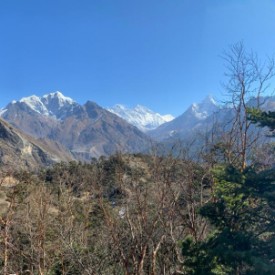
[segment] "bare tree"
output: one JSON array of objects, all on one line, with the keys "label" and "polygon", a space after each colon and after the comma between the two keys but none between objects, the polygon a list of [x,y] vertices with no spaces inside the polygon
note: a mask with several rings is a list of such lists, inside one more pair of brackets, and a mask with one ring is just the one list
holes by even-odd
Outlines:
[{"label": "bare tree", "polygon": [[242,42],[232,45],[230,50],[224,53],[223,57],[226,63],[226,71],[225,76],[227,77],[228,81],[225,88],[230,98],[229,103],[234,112],[230,129],[224,137],[226,139],[227,147],[227,157],[231,163],[238,163],[241,169],[245,168],[247,163],[248,153],[257,140],[258,136],[250,130],[252,122],[247,119],[248,109],[248,104],[249,100],[253,99],[253,107],[259,108],[262,104],[261,97],[266,90],[270,87],[270,81],[274,74],[274,59],[269,59],[262,63],[260,61],[254,52],[247,53]]},{"label": "bare tree", "polygon": [[197,242],[204,238],[207,227],[206,221],[198,215],[198,209],[207,199],[202,192],[206,175],[200,167],[189,160],[176,159],[172,155],[164,157],[156,155],[144,157],[120,156],[116,156],[113,183],[119,191],[119,197],[108,200],[101,184],[101,194],[98,198],[98,202],[103,214],[104,226],[103,230],[108,237],[108,245],[112,246],[109,252],[110,261],[118,264],[117,270],[126,274],[179,274],[183,261],[179,242],[184,238],[191,235]]}]

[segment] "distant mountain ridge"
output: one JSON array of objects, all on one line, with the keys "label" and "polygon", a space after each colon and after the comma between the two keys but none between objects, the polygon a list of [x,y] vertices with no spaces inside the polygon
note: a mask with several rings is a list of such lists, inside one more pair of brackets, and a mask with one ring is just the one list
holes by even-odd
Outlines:
[{"label": "distant mountain ridge", "polygon": [[200,103],[193,103],[184,113],[173,120],[165,123],[160,126],[154,130],[147,132],[151,137],[160,141],[173,137],[182,138],[188,135],[192,134],[193,131],[200,127],[206,127],[206,122],[214,113],[219,111],[221,108],[212,96],[208,96]]},{"label": "distant mountain ridge", "polygon": [[[169,122],[165,123],[161,125],[157,128],[146,133],[154,139],[161,142],[166,141],[173,143],[173,140],[178,140],[197,139],[198,134],[205,134],[210,132],[213,128],[214,123],[220,127],[229,126],[234,116],[234,111],[231,105],[220,105],[215,101],[213,97],[208,96],[201,102],[192,104],[184,113],[173,120]],[[252,98],[247,102],[247,106],[254,107],[252,106],[257,106],[258,99],[261,104],[260,109],[267,111],[275,111],[275,96],[266,96],[264,97],[260,97],[259,99]]]},{"label": "distant mountain ridge", "polygon": [[150,139],[143,133],[135,127],[116,115],[110,112],[91,101],[87,101],[84,105],[80,105],[70,98],[66,97],[61,92],[56,92],[40,97],[32,96],[24,98],[18,101],[13,101],[1,110],[1,117],[16,127],[35,138],[48,139],[59,143],[66,147],[73,155],[76,159],[86,160],[103,155],[110,155],[116,151],[135,152],[140,151],[147,147],[150,143]]},{"label": "distant mountain ridge", "polygon": [[[167,117],[154,112],[144,106],[138,105],[132,109],[126,107],[122,105],[116,105],[112,108],[106,109],[91,101],[87,101],[84,105],[80,105],[72,99],[63,95],[60,91],[39,97],[34,95],[17,101],[13,101],[7,105],[4,109],[0,109],[0,117],[28,135],[38,139],[40,143],[46,144],[53,151],[59,151],[60,156],[65,155],[75,159],[88,161],[93,157],[105,156],[110,155],[117,151],[130,153],[135,152],[142,152],[151,147],[153,143],[168,143],[172,144],[176,140],[199,139],[197,134],[204,133],[209,133],[213,127],[213,123],[217,122],[221,125],[226,125],[233,115],[233,109],[228,105],[221,106],[215,101],[213,97],[208,96],[199,103],[194,103],[181,115],[175,118],[169,115]],[[265,110],[275,110],[275,97],[262,97],[262,108]],[[248,103],[250,106],[254,106],[256,101],[252,98]]]},{"label": "distant mountain ridge", "polygon": [[108,108],[107,110],[119,116],[124,119],[131,124],[135,126],[144,132],[155,129],[165,122],[169,122],[175,118],[173,116],[169,114],[165,115],[161,115],[158,113],[154,112],[148,108],[144,106],[140,105],[135,105],[137,106],[133,108],[129,108],[121,104],[117,104],[111,108]]}]

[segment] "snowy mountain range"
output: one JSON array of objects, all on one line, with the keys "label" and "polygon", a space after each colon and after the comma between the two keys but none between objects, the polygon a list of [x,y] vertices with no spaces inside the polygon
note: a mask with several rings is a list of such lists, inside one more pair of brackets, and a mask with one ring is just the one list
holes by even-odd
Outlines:
[{"label": "snowy mountain range", "polygon": [[[220,106],[210,95],[199,103],[194,103],[181,115],[175,118],[170,115],[161,115],[143,106],[139,105],[132,109],[119,104],[107,109],[102,107],[91,101],[87,101],[84,105],[80,105],[72,99],[63,95],[61,92],[53,92],[40,97],[34,95],[29,97],[25,97],[17,101],[13,101],[7,105],[4,109],[0,109],[0,117],[4,120],[33,138],[41,140],[54,150],[59,147],[67,150],[67,155],[71,155],[75,158],[81,160],[90,160],[91,157],[98,157],[102,155],[110,155],[117,151],[130,152],[144,152],[152,145],[152,141],[165,144],[172,143],[176,140],[198,139],[199,135],[205,133],[210,132],[213,127],[213,121],[217,122],[221,125],[226,125],[231,120],[234,113],[230,106]],[[263,97],[263,110],[274,110],[275,106],[275,97]],[[253,98],[249,104],[253,105]]]},{"label": "snowy mountain range", "polygon": [[[3,116],[5,112],[9,109],[11,105],[22,103],[26,104],[30,109],[44,116],[59,120],[65,119],[68,115],[73,113],[73,111],[79,104],[69,97],[64,96],[61,92],[57,91],[52,93],[47,94],[41,97],[34,95],[20,99],[19,101],[13,101],[5,108],[0,110],[0,116]],[[107,108],[108,111],[117,115],[139,129],[144,132],[155,129],[162,124],[170,121],[175,118],[171,115],[161,115],[153,111],[146,107],[139,105],[131,109],[121,104],[117,104],[111,108]]]},{"label": "snowy mountain range", "polygon": [[154,112],[148,108],[140,105],[138,105],[132,109],[120,104],[118,104],[110,108],[107,109],[107,110],[119,116],[124,119],[131,124],[135,126],[144,132],[155,129],[165,122],[169,122],[175,118],[173,116],[169,114],[165,115],[161,115],[158,113]]}]

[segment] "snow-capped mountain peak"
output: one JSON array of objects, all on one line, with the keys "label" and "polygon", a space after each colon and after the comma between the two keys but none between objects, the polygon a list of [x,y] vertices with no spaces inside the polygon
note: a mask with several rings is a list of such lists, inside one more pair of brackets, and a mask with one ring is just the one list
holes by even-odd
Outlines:
[{"label": "snow-capped mountain peak", "polygon": [[193,103],[189,109],[197,119],[204,119],[208,117],[208,116],[212,114],[219,109],[219,106],[212,96],[208,95],[201,103]]},{"label": "snow-capped mountain peak", "polygon": [[69,97],[64,96],[61,92],[57,91],[58,92],[48,94],[43,96],[41,100],[46,107],[49,112],[50,115],[60,119],[64,118],[68,112],[73,111],[71,110],[75,107],[74,106],[78,105],[74,100]]},{"label": "snow-capped mountain peak", "polygon": [[61,92],[57,91],[58,92],[50,93],[45,95],[41,98],[43,102],[48,103],[50,101],[54,101],[52,100],[58,101],[59,105],[62,106],[67,103],[68,104],[73,104],[74,102],[74,100],[69,97],[64,96]]},{"label": "snow-capped mountain peak", "polygon": [[190,133],[192,133],[204,125],[208,125],[209,118],[215,113],[222,109],[217,103],[211,96],[207,96],[206,98],[199,103],[194,103],[181,115],[176,118],[172,121],[164,124],[155,130],[149,133],[152,137],[158,140],[163,140],[174,137],[179,138],[186,136]]},{"label": "snow-capped mountain peak", "polygon": [[[68,97],[64,96],[61,92],[57,91],[57,92],[50,93],[45,95],[41,97],[34,95],[28,97],[24,97],[18,101],[12,101],[11,104],[20,104],[24,103],[25,104],[32,110],[42,115],[48,116],[53,118],[60,119],[64,118],[68,112],[71,112],[76,105],[78,105],[74,100]],[[0,113],[1,116],[4,112],[4,108]]]},{"label": "snow-capped mountain peak", "polygon": [[209,95],[199,104],[201,109],[208,110],[216,109],[218,106],[219,108],[219,106],[215,99],[210,95]]},{"label": "snow-capped mountain peak", "polygon": [[121,104],[117,104],[113,107],[107,110],[111,112],[126,120],[126,121],[135,126],[141,130],[145,132],[156,128],[162,124],[168,121],[170,121],[175,118],[171,115],[161,115],[158,113],[153,112],[153,111],[146,107],[141,105],[137,105],[133,108],[129,108]]}]

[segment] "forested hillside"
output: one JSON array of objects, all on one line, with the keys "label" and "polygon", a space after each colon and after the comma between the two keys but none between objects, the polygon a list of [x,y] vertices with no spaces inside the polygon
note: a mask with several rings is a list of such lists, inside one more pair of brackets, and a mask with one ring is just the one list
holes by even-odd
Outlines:
[{"label": "forested hillside", "polygon": [[196,163],[184,158],[185,151],[181,158],[140,155],[127,155],[117,154],[107,159],[102,158],[89,164],[84,164],[73,162],[56,164],[53,168],[41,170],[39,174],[24,172],[13,173],[7,172],[1,174],[1,191],[0,195],[1,211],[1,273],[38,274],[274,274],[274,184],[275,176],[274,167],[259,163],[247,167],[243,170],[224,163]]}]

